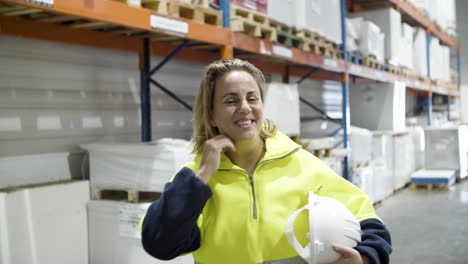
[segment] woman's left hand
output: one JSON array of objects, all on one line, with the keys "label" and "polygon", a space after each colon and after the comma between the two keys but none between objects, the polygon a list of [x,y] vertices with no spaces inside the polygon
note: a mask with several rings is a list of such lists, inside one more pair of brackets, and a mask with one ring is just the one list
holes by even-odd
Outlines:
[{"label": "woman's left hand", "polygon": [[333,249],[341,255],[341,257],[337,260],[331,263],[332,264],[371,264],[366,256],[359,255],[361,254],[356,250],[352,248],[339,245],[335,244],[333,244]]}]

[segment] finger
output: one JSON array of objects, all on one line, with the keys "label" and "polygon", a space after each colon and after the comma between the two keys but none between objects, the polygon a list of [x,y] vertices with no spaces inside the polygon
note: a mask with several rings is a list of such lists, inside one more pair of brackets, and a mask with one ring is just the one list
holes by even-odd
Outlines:
[{"label": "finger", "polygon": [[354,249],[337,244],[333,244],[332,246],[334,250],[338,253],[344,258],[349,258],[354,256]]}]

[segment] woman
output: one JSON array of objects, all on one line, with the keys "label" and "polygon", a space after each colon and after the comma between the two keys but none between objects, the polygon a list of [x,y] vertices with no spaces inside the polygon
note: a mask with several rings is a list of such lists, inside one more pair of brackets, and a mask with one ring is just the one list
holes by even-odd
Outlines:
[{"label": "woman", "polygon": [[[169,260],[182,254],[192,252],[196,262],[205,264],[218,263],[305,263],[289,244],[285,234],[286,220],[293,212],[307,203],[309,191],[337,199],[350,209],[360,222],[363,231],[362,240],[354,249],[337,245],[333,248],[342,256],[336,263],[389,263],[391,248],[389,232],[375,213],[371,203],[365,194],[335,173],[318,159],[277,130],[272,123],[264,120],[262,100],[265,81],[262,72],[246,61],[234,59],[216,61],[206,68],[194,108],[195,124],[193,140],[194,146],[193,150],[197,155],[194,161],[185,165],[166,186],[161,198],[150,206],[142,223],[142,243],[147,252],[158,259]],[[307,215],[303,214],[296,222],[296,231],[302,244],[307,243],[308,221]]]}]

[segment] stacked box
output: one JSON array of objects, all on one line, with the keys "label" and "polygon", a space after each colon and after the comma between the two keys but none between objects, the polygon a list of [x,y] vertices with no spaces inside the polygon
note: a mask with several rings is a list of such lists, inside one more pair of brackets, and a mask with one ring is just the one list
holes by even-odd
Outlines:
[{"label": "stacked box", "polygon": [[173,176],[185,163],[193,160],[194,156],[190,154],[190,142],[180,139],[163,139],[150,143],[94,143],[81,146],[90,152],[90,181],[93,188],[112,190],[132,190],[154,192],[162,192],[166,183],[170,181]]},{"label": "stacked box", "polygon": [[394,154],[393,163],[393,189],[395,190],[399,189],[403,187],[410,182],[410,178],[415,169],[414,156],[414,147],[412,138],[410,134],[406,133],[396,133],[392,135],[393,141],[393,156]]},{"label": "stacked box", "polygon": [[464,125],[463,126],[448,128],[426,128],[424,132],[425,134],[425,169],[432,170],[457,170],[457,177],[461,179],[466,177],[468,173],[468,126]]},{"label": "stacked box", "polygon": [[253,10],[264,14],[267,15],[267,12],[269,4],[267,0],[231,0],[230,3],[233,4],[239,5],[239,6]]},{"label": "stacked box", "polygon": [[351,127],[349,134],[349,141],[351,149],[350,160],[351,167],[357,167],[362,165],[367,164],[371,161],[372,149],[372,134],[369,130],[355,127]]},{"label": "stacked box", "polygon": [[141,219],[150,205],[149,203],[133,204],[124,202],[100,200],[102,201],[89,201],[87,205],[88,211],[89,233],[89,243],[90,253],[89,264],[96,264],[108,263],[117,264],[126,264],[130,263],[147,264],[167,263],[178,264],[193,264],[194,262],[192,255],[180,257],[170,261],[162,261],[154,258],[145,252],[141,244],[141,235],[139,229],[139,223]]},{"label": "stacked box", "polygon": [[16,156],[4,157],[0,158],[0,189],[25,185],[45,183],[70,180],[71,178],[68,159],[69,153],[62,152],[60,153],[49,153],[33,155]]},{"label": "stacked box", "polygon": [[0,191],[0,263],[5,264],[28,263],[69,264],[77,264],[88,263],[88,228],[86,214],[86,203],[89,199],[89,181],[75,181],[58,184],[42,185]]},{"label": "stacked box", "polygon": [[365,193],[366,193],[372,202],[376,202],[375,189],[375,184],[374,179],[373,168],[370,166],[366,166],[364,167],[356,168],[351,171],[351,175],[352,183],[358,187]]},{"label": "stacked box", "polygon": [[414,32],[414,28],[409,25],[405,23],[402,23],[401,26],[402,37],[401,38],[401,45],[402,45],[400,49],[401,53],[401,66],[404,66],[410,69],[414,69],[413,54]]},{"label": "stacked box", "polygon": [[380,201],[392,194],[393,190],[393,158],[394,160],[392,133],[386,132],[374,132],[373,136],[372,147],[372,157],[371,166],[373,171],[374,179],[374,202]]},{"label": "stacked box", "polygon": [[[296,84],[289,84],[273,82],[268,84],[264,98],[264,117],[272,120],[276,125],[279,130],[289,136],[298,136],[300,133],[300,113],[298,85]],[[277,106],[281,105],[281,107]]]},{"label": "stacked box", "polygon": [[401,36],[402,38],[401,29],[401,14],[393,8],[384,8],[386,9],[381,9],[355,13],[349,15],[352,17],[362,17],[373,22],[379,27],[381,32],[385,34],[385,52],[384,52],[386,59],[390,63],[396,66],[399,66],[401,61]]},{"label": "stacked box", "polygon": [[355,84],[350,86],[350,102],[351,124],[360,127],[372,130],[380,130],[401,131],[405,130],[405,104],[406,88],[404,83],[396,82],[392,84],[386,83]]},{"label": "stacked box", "polygon": [[414,69],[417,74],[421,76],[426,77],[428,76],[427,65],[427,38],[425,30],[421,28],[416,28],[414,37],[413,48],[413,57]]}]

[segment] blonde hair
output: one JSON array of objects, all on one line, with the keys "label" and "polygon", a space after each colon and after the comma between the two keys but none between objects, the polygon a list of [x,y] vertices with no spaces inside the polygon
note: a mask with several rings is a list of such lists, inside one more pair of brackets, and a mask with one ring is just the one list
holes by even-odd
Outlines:
[{"label": "blonde hair", "polygon": [[[225,74],[232,71],[243,71],[249,73],[255,80],[259,88],[262,101],[263,101],[263,96],[266,85],[265,79],[263,73],[257,68],[249,62],[238,59],[224,59],[213,62],[205,68],[199,90],[194,105],[194,128],[192,140],[193,146],[192,153],[198,154],[203,152],[204,144],[209,139],[214,137],[219,134],[217,129],[210,124],[210,119],[212,115],[214,104],[214,96],[216,80]],[[260,132],[260,136],[264,139],[275,134],[277,130],[272,120],[264,119]]]}]

